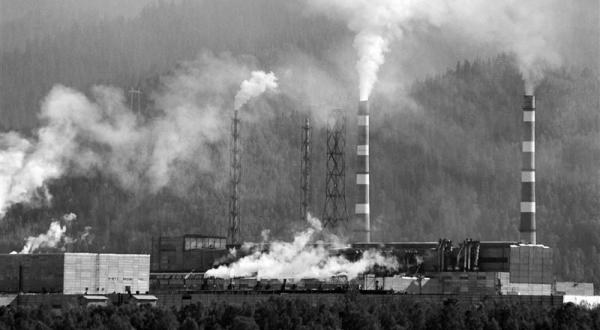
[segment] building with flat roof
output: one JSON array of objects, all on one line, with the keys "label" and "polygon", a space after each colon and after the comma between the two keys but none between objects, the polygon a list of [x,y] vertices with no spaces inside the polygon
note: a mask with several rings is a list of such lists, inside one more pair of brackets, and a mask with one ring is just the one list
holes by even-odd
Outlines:
[{"label": "building with flat roof", "polygon": [[111,254],[89,253],[61,253],[59,254],[0,254],[0,292],[9,293],[45,293],[84,294],[88,295],[97,294],[149,292],[150,255],[138,254]]}]

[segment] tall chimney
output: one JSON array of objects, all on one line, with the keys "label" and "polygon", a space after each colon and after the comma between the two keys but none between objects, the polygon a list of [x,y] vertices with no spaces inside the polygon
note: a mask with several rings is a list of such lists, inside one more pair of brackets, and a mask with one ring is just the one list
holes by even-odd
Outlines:
[{"label": "tall chimney", "polygon": [[535,214],[536,210],[535,197],[535,97],[532,95],[525,95],[523,106],[523,130],[522,153],[521,191],[521,199],[520,208],[521,212],[520,223],[520,242],[528,244],[536,244],[536,229]]},{"label": "tall chimney", "polygon": [[358,219],[364,223],[364,242],[371,242],[370,223],[369,185],[370,180],[369,175],[369,105],[367,100],[359,101],[358,116],[358,125],[357,148],[357,172],[356,176],[357,192],[357,199],[355,207],[355,214]]}]

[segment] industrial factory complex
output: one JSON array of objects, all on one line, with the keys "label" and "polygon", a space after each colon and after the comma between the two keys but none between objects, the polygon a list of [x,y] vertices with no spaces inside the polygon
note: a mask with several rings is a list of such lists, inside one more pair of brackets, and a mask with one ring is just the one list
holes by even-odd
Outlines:
[{"label": "industrial factory complex", "polygon": [[[331,255],[342,256],[351,261],[360,259],[365,252],[374,250],[397,261],[399,268],[392,271],[376,265],[356,278],[348,279],[343,273],[327,279],[268,278],[244,277],[216,278],[204,275],[206,271],[220,265],[231,264],[243,256],[229,252],[240,245],[239,175],[241,167],[238,144],[240,122],[236,110],[232,126],[231,187],[228,237],[192,234],[176,237],[153,237],[150,255],[81,253],[39,254],[0,254],[0,303],[4,305],[47,303],[57,307],[73,304],[93,305],[130,302],[181,306],[189,303],[222,300],[230,302],[246,302],[283,294],[315,301],[336,299],[336,295],[351,291],[381,299],[416,299],[441,300],[450,298],[469,303],[486,299],[525,302],[554,305],[569,301],[594,301],[594,289],[591,283],[556,282],[553,272],[553,248],[539,243],[536,233],[535,168],[535,96],[525,95],[523,102],[523,123],[520,222],[520,237],[512,241],[482,241],[470,238],[457,243],[446,239],[430,242],[373,242],[371,234],[369,194],[369,103],[365,100],[359,102],[358,116],[356,192],[357,198],[354,209],[356,240],[344,248],[331,249]],[[309,158],[306,154],[303,158],[303,197],[307,195],[310,170]],[[306,119],[302,150],[310,150],[309,120]],[[303,212],[308,212],[307,201],[303,201]],[[266,243],[259,248],[269,250]]]}]

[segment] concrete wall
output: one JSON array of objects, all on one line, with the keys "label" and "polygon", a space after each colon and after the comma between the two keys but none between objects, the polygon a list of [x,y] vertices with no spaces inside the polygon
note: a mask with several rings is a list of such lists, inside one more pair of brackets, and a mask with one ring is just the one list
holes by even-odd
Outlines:
[{"label": "concrete wall", "polygon": [[546,283],[516,283],[512,281],[513,276],[509,273],[505,272],[498,272],[497,275],[501,285],[500,292],[505,295],[539,295],[548,296],[553,293],[552,284]]},{"label": "concrete wall", "polygon": [[553,284],[553,253],[551,248],[541,245],[512,245],[510,253],[510,283],[524,283]]},{"label": "concrete wall", "polygon": [[593,283],[569,282],[555,282],[555,290],[557,294],[571,295],[578,296],[594,296],[594,287]]},{"label": "concrete wall", "polygon": [[128,288],[133,293],[137,292],[144,293],[149,291],[149,279],[150,259],[150,255],[122,254],[101,254],[79,253],[65,253],[64,276],[64,294],[82,294],[86,292],[92,294],[126,293]]}]

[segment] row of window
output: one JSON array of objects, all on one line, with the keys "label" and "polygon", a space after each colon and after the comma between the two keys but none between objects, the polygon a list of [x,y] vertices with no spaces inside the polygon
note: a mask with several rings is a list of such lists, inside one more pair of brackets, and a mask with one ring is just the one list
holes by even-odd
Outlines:
[{"label": "row of window", "polygon": [[223,238],[203,238],[185,237],[185,250],[202,249],[221,249],[226,247],[226,240]]}]

